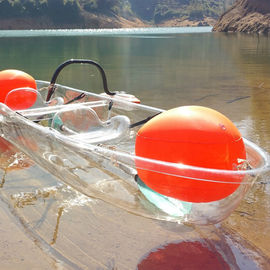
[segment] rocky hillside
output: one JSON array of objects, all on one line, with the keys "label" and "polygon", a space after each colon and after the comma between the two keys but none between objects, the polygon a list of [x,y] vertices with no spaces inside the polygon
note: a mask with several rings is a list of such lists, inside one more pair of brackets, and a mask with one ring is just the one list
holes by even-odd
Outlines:
[{"label": "rocky hillside", "polygon": [[110,28],[154,26],[180,26],[213,25],[222,13],[233,4],[236,0],[0,0],[0,29],[34,29],[57,28]]},{"label": "rocky hillside", "polygon": [[235,32],[258,33],[270,34],[270,0],[238,0],[230,9],[221,16],[219,20],[214,27],[212,31]]}]

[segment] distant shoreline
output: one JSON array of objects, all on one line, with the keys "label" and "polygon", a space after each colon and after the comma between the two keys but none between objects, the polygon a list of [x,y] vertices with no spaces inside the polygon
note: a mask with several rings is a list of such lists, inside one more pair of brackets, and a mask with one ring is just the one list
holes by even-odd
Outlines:
[{"label": "distant shoreline", "polygon": [[30,18],[20,18],[4,19],[0,19],[0,30],[31,30],[54,29],[101,29],[124,28],[161,27],[172,27],[205,26],[212,26],[217,22],[212,18],[207,17],[202,20],[195,20],[193,21],[185,19],[173,19],[162,22],[158,24],[150,24],[152,23],[142,21],[137,18],[132,18],[131,21],[119,16],[115,17],[98,16],[93,16],[89,18],[82,23],[60,24],[56,24],[51,21],[48,17]]}]

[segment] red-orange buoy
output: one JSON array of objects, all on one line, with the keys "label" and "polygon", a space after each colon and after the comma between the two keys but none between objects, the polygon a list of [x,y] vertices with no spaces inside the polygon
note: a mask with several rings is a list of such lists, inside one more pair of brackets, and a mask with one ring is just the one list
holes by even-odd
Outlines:
[{"label": "red-orange buoy", "polygon": [[6,98],[5,103],[7,106],[13,110],[22,110],[27,109],[33,106],[35,103],[37,99],[37,91],[36,89],[28,88],[19,88],[21,89],[16,89],[9,92]]},{"label": "red-orange buoy", "polygon": [[[177,163],[199,167],[224,170],[236,170],[240,159],[246,159],[246,152],[241,134],[232,122],[222,114],[212,109],[199,106],[183,106],[162,113],[148,121],[138,132],[136,139],[135,150],[137,156],[169,162]],[[136,160],[138,174],[144,183],[155,191],[167,196],[190,202],[208,202],[222,199],[230,195],[238,188],[243,176],[223,175],[213,175],[207,172],[181,170],[181,177],[175,176],[178,172],[176,168],[169,168],[165,169],[156,165],[152,169],[147,169],[149,166],[143,161]],[[202,181],[193,179],[209,179],[214,181]],[[166,173],[160,173],[163,169]]]},{"label": "red-orange buoy", "polygon": [[[13,90],[19,88],[30,88],[35,89],[37,88],[36,83],[33,77],[23,71],[11,69],[9,70],[4,70],[0,72],[0,102],[4,103],[8,94]],[[26,109],[32,106],[35,102],[37,98],[37,93],[33,92],[25,91],[20,91],[17,96],[13,94],[9,101],[8,106],[13,107],[18,107],[18,101],[19,103],[19,109]],[[25,92],[25,96],[23,95]]]}]

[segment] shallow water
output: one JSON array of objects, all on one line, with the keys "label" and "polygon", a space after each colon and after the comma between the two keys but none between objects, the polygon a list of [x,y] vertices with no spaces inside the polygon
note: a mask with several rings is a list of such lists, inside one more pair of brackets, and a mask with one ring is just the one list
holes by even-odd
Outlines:
[{"label": "shallow water", "polygon": [[[268,269],[270,250],[270,236],[269,174],[261,176],[243,201],[230,217],[218,226],[195,227],[154,221],[133,215],[98,200],[86,197],[69,188],[21,155],[14,157],[14,152],[1,153],[0,211],[0,241],[1,261],[6,269],[34,269],[40,262],[39,269],[153,269],[153,262],[167,269],[175,263],[181,263],[179,269],[198,269],[198,265],[193,265],[192,256],[184,255],[180,256],[187,248],[199,258],[200,268],[204,265],[206,269]],[[216,109],[228,116],[238,127],[244,136],[270,152],[270,129],[269,125],[270,105],[270,44],[267,37],[252,35],[209,33],[209,28],[190,29],[181,28],[168,31],[128,30],[104,32],[66,31],[10,32],[0,31],[0,57],[1,69],[14,68],[24,70],[38,79],[49,80],[58,64],[69,58],[90,58],[102,64],[108,76],[109,86],[111,90],[123,90],[136,95],[141,99],[142,103],[166,109],[191,104],[206,106]],[[100,81],[96,80],[97,72],[87,67],[75,66],[67,68],[59,78],[59,82],[98,93],[102,91]]]}]

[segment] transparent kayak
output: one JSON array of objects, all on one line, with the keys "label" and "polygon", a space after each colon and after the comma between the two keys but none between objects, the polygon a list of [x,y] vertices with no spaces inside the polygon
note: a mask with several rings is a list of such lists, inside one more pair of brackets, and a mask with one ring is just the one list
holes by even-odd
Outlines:
[{"label": "transparent kayak", "polygon": [[[13,93],[37,91],[37,100],[32,108],[23,110],[15,108],[11,109],[3,103],[0,104],[0,133],[3,138],[13,144],[43,168],[69,186],[85,195],[99,199],[138,215],[159,220],[200,224],[218,223],[227,217],[238,205],[259,175],[269,170],[269,156],[255,144],[244,138],[244,142],[247,155],[244,168],[237,170],[229,170],[211,169],[141,157],[135,155],[135,142],[138,131],[143,124],[164,110],[139,104],[137,99],[130,95],[110,93],[107,89],[105,76],[103,77],[104,87],[106,94],[96,94],[56,84],[54,78],[51,82],[37,81],[38,90],[28,89],[17,89]],[[170,175],[182,181],[192,181],[217,185],[237,185],[234,192],[223,199],[207,202],[187,202],[160,194],[145,185],[138,176],[138,170],[149,171],[166,176]],[[14,97],[10,94],[10,100]]]}]

